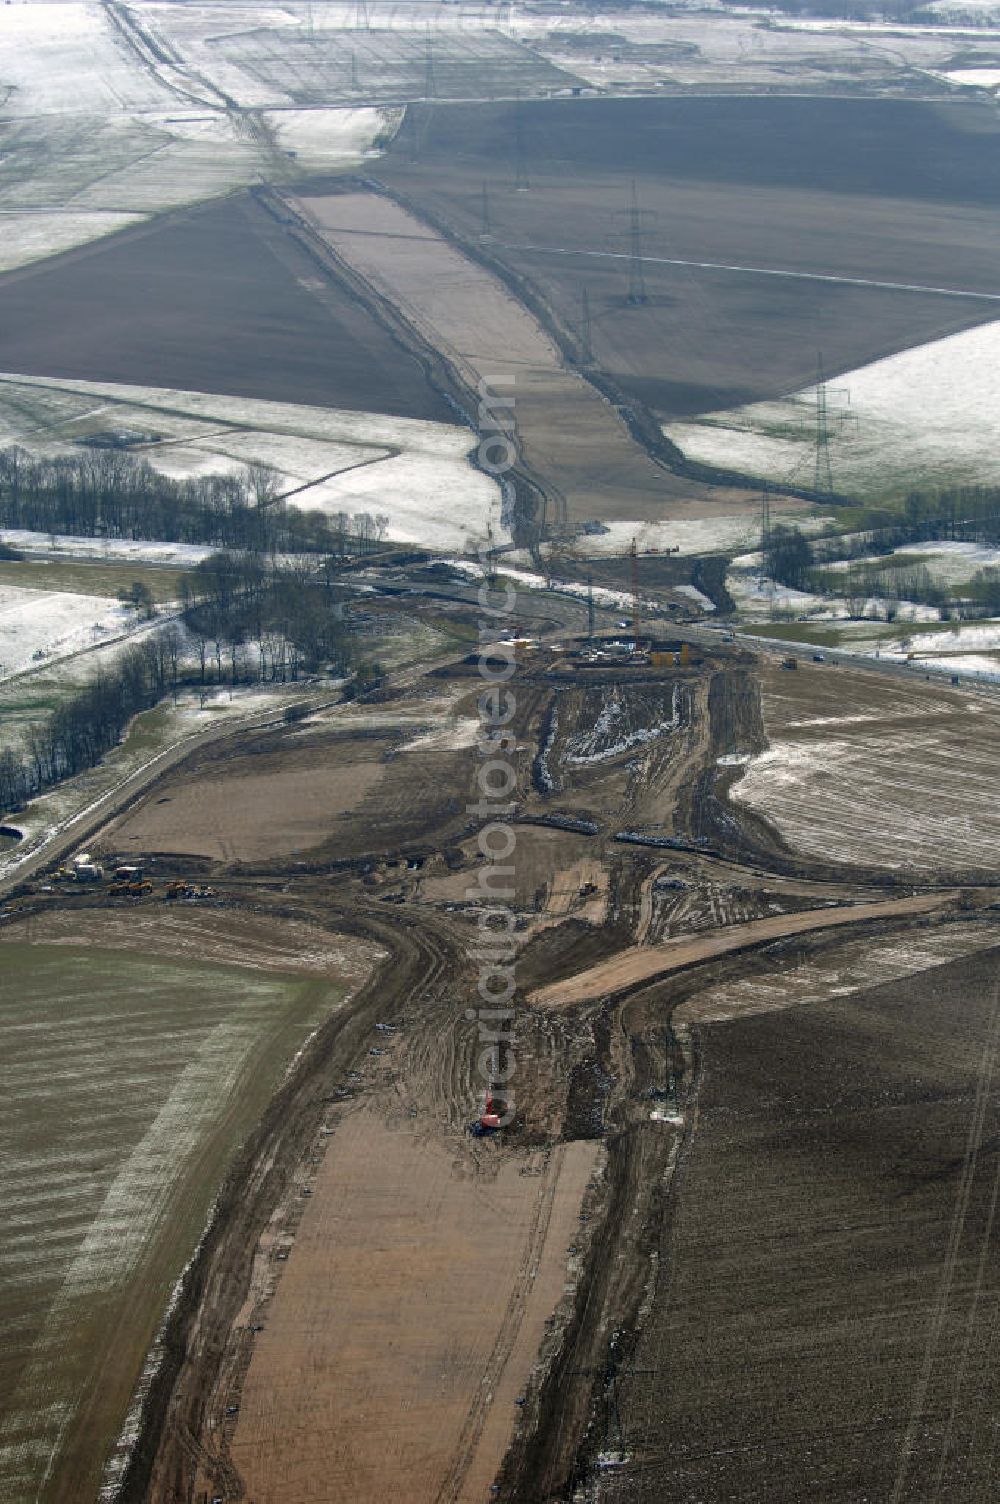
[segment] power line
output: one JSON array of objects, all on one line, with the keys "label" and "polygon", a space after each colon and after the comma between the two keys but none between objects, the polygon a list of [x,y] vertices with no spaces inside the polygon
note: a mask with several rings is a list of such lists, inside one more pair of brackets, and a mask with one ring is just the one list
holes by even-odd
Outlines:
[{"label": "power line", "polygon": [[628,301],[630,305],[644,305],[647,301],[647,294],[642,253],[642,225],[636,183],[633,178],[631,189],[631,202],[629,212],[629,242],[630,248]]},{"label": "power line", "polygon": [[817,492],[829,494],[834,491],[831,457],[831,436],[849,424],[857,428],[858,422],[856,415],[840,411],[831,412],[830,403],[831,396],[849,405],[851,393],[845,388],[833,390],[826,382],[822,353],[817,355],[817,372],[815,408],[814,457],[814,488]]},{"label": "power line", "polygon": [[832,469],[830,457],[829,433],[828,397],[823,365],[822,353],[817,357],[815,453],[814,488],[817,492],[831,493],[833,489]]},{"label": "power line", "polygon": [[643,228],[652,218],[651,212],[640,208],[636,179],[632,179],[630,201],[627,208],[617,212],[625,217],[628,246],[627,252],[609,253],[619,259],[627,258],[629,269],[627,304],[634,306],[646,305],[648,299],[645,277],[645,262],[648,258],[643,256]]},{"label": "power line", "polygon": [[424,97],[429,100],[436,97],[436,87],[433,56],[432,35],[428,24],[426,40],[425,76]]},{"label": "power line", "polygon": [[523,104],[519,93],[515,99],[514,114],[515,146],[515,191],[527,191],[530,186],[527,167],[527,157],[525,139]]},{"label": "power line", "polygon": [[581,334],[580,343],[582,360],[586,363],[593,361],[592,325],[588,289],[584,286],[581,293]]}]

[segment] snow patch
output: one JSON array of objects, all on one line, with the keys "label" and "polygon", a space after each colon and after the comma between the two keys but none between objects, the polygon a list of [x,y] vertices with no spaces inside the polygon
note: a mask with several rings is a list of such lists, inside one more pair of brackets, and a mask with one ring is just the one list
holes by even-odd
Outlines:
[{"label": "snow patch", "polygon": [[400,749],[401,752],[426,751],[454,751],[466,749],[475,745],[480,729],[480,722],[474,717],[463,717],[439,726],[431,727],[405,743]]},{"label": "snow patch", "polygon": [[141,623],[136,612],[111,598],[0,585],[0,682],[39,666],[42,662],[50,663],[136,629]]},{"label": "snow patch", "polygon": [[[830,447],[835,486],[848,492],[875,484],[888,491],[912,484],[996,483],[1000,475],[995,436],[1000,423],[1000,385],[994,377],[1000,361],[1000,322],[994,322],[893,355],[837,377],[837,388],[848,389],[851,403],[843,408],[858,424],[832,424]],[[694,421],[668,425],[665,430],[689,458],[784,482],[808,483],[815,442],[816,388],[810,386],[782,400],[709,413]]]}]

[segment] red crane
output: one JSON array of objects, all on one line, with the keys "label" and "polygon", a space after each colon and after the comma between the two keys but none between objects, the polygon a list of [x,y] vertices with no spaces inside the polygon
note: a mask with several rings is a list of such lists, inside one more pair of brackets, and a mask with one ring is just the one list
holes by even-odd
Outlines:
[{"label": "red crane", "polygon": [[632,619],[633,641],[634,650],[638,652],[639,644],[640,612],[639,583],[638,578],[638,556],[637,539],[634,535],[629,548],[630,564],[630,577],[632,600]]}]

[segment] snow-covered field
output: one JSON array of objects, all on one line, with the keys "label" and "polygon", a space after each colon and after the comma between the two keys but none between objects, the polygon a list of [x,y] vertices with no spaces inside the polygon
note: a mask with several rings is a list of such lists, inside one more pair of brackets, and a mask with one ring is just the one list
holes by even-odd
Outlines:
[{"label": "snow-covered field", "polygon": [[213,550],[204,546],[172,542],[141,541],[117,539],[103,539],[73,535],[52,534],[22,529],[4,529],[2,535],[4,541],[26,554],[71,558],[100,559],[111,561],[192,567],[208,556]]},{"label": "snow-covered field", "polygon": [[992,682],[1000,682],[1000,620],[958,624],[953,630],[930,633],[916,631],[902,642],[881,646],[880,653],[883,657],[912,655],[919,665]]},{"label": "snow-covered field", "polygon": [[948,926],[923,932],[909,932],[903,937],[868,937],[843,944],[789,968],[763,976],[740,977],[712,986],[680,1005],[674,1015],[675,1022],[704,1024],[828,1000],[909,976],[952,959],[992,947],[996,940],[991,930],[973,924]]},{"label": "snow-covered field", "polygon": [[[9,1374],[0,1429],[0,1495],[9,1501],[45,1498],[47,1479],[62,1480],[49,1497],[68,1498],[72,1466],[61,1452],[68,1426],[95,1393],[103,1402],[88,1419],[88,1438],[99,1461],[110,1445],[169,1292],[196,1244],[235,1146],[252,1127],[297,1049],[354,985],[367,956],[347,957],[350,970],[330,966],[326,984],[304,988],[295,977],[204,961],[205,936],[185,955],[146,953],[85,941],[85,925],[74,940],[44,945],[20,928],[5,930],[1,964],[10,979],[0,1026],[8,1086],[4,1108],[5,1155],[0,1180],[5,1213],[0,1250]],[[97,1479],[88,1480],[87,1496],[97,1497]]]},{"label": "snow-covered field", "polygon": [[[566,580],[552,579],[533,571],[508,565],[502,558],[496,566],[501,580],[521,585],[530,590],[550,590],[584,601],[592,594],[596,606],[631,612],[634,600],[630,592],[583,584]],[[483,578],[483,567],[458,558],[448,558],[445,562],[458,571],[470,574],[474,578]],[[687,594],[690,599],[696,599],[704,610],[715,610],[713,603],[693,587],[677,586],[674,592]],[[641,603],[644,611],[654,611],[659,607],[657,602],[645,598]]]},{"label": "snow-covered field", "polygon": [[[635,537],[639,553],[677,551],[681,556],[729,552],[751,548],[761,535],[757,503],[753,502],[741,513],[651,523],[643,521],[613,521],[606,524],[604,532],[577,536],[574,545],[577,551],[587,557],[620,556],[628,552],[631,542]],[[787,511],[776,502],[772,508],[775,519],[795,526],[805,533],[819,532],[832,518],[793,505]]]},{"label": "snow-covered field", "polygon": [[[909,26],[836,20],[801,20],[748,7],[744,12],[703,10],[617,8],[610,3],[596,11],[562,13],[548,6],[515,11],[511,23],[516,33],[554,61],[601,89],[671,86],[826,90],[841,81],[856,90],[860,82],[874,90],[890,86],[910,69],[945,69],[956,47],[955,37],[944,26]],[[989,35],[977,30],[962,38],[963,52],[989,47]]]},{"label": "snow-covered field", "polygon": [[[911,563],[927,568],[933,579],[947,585],[960,585],[968,581],[978,571],[985,568],[1000,568],[1000,548],[969,542],[940,540],[899,546],[891,556],[870,561],[875,564],[890,563],[892,558],[901,556],[907,566]],[[834,571],[850,571],[859,561],[835,561],[827,567]]]},{"label": "snow-covered field", "polygon": [[947,70],[937,75],[951,83],[964,87],[974,87],[992,90],[1000,86],[1000,69],[985,67],[971,67]]},{"label": "snow-covered field", "polygon": [[[861,603],[831,594],[822,595],[792,588],[761,577],[760,553],[739,556],[733,560],[726,577],[726,587],[743,618],[770,618],[774,611],[819,621],[837,621],[869,616],[874,620],[884,619],[888,602],[874,594]],[[930,622],[939,620],[938,608],[912,602],[892,602],[897,621]]]},{"label": "snow-covered field", "polygon": [[[996,433],[1000,427],[1000,322],[993,322],[901,353],[835,377],[828,392],[831,463],[835,488],[850,493],[900,493],[912,486],[996,483],[1000,478]],[[815,449],[816,389],[811,386],[780,401],[709,413],[695,421],[668,425],[665,432],[690,457],[768,479],[809,486]]]},{"label": "snow-covered field", "polygon": [[[202,201],[263,180],[278,181],[309,172],[329,172],[362,160],[398,123],[398,112],[359,106],[284,110],[295,102],[289,95],[262,89],[250,73],[228,67],[224,82],[213,77],[223,59],[211,36],[236,26],[277,25],[292,34],[302,31],[303,17],[268,5],[187,7],[147,5],[112,11],[93,0],[30,0],[0,8],[0,101],[3,107],[3,173],[0,181],[1,271],[86,243],[160,211]],[[242,110],[262,108],[260,123],[246,120]]]},{"label": "snow-covered field", "polygon": [[0,682],[45,663],[50,663],[136,629],[141,624],[136,612],[111,598],[0,585]]},{"label": "snow-covered field", "polygon": [[459,425],[164,389],[1,375],[0,380],[0,445],[18,443],[41,455],[80,454],[79,439],[110,426],[156,435],[155,441],[134,445],[132,450],[166,474],[177,476],[230,470],[255,459],[274,467],[282,491],[294,492],[291,503],[330,514],[366,512],[387,516],[387,538],[458,551],[485,537],[491,519],[498,542],[509,538],[499,515],[499,487],[468,462],[475,435]]},{"label": "snow-covered field", "polygon": [[446,716],[439,725],[429,727],[407,742],[400,748],[400,752],[451,751],[460,750],[473,746],[481,732],[481,722],[474,717],[462,716]]},{"label": "snow-covered field", "polygon": [[979,36],[991,34],[978,29],[988,27],[990,23],[1000,24],[1000,3],[996,0],[931,0],[923,9],[940,18],[943,23],[956,26],[966,24],[976,27]]}]

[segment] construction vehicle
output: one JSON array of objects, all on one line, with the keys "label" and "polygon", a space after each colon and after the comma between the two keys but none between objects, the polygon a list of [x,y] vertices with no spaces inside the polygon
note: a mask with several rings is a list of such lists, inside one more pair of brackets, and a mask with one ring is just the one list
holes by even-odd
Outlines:
[{"label": "construction vehicle", "polygon": [[492,1086],[488,1089],[484,1111],[480,1116],[470,1127],[470,1131],[474,1137],[480,1138],[491,1135],[499,1131],[502,1125],[500,1115],[496,1112]]},{"label": "construction vehicle", "polygon": [[164,899],[170,901],[178,899],[192,900],[209,898],[215,896],[215,889],[209,886],[197,884],[187,880],[172,880],[165,888],[163,894]]},{"label": "construction vehicle", "polygon": [[785,657],[781,663],[781,668],[787,670],[797,670],[797,659],[794,657]]}]

